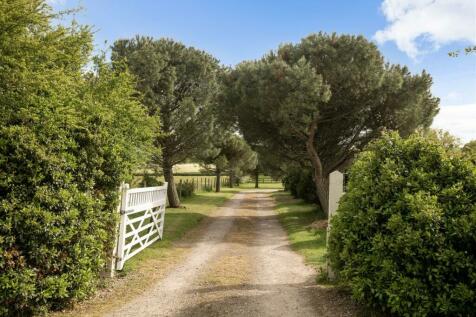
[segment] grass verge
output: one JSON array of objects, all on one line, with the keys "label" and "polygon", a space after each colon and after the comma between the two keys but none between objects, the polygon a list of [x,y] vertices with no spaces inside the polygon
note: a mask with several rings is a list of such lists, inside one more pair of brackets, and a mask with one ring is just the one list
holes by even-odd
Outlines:
[{"label": "grass verge", "polygon": [[[284,188],[281,182],[277,182],[273,183],[259,183],[259,189],[284,189]],[[247,183],[243,183],[238,187],[245,189],[255,189],[255,183],[253,182],[249,182]]]},{"label": "grass verge", "polygon": [[303,256],[306,263],[311,265],[319,271],[325,268],[326,262],[326,232],[325,225],[327,224],[325,215],[315,204],[307,203],[300,199],[294,199],[288,192],[280,191],[272,194],[276,201],[276,209],[279,220],[287,232],[291,244],[291,248]]},{"label": "grass verge", "polygon": [[306,263],[312,266],[320,273],[317,277],[316,281],[319,286],[329,290],[335,290],[332,300],[348,308],[352,315],[359,317],[387,317],[389,316],[373,309],[361,306],[356,304],[350,300],[351,296],[350,290],[346,287],[338,283],[328,281],[326,271],[326,254],[327,250],[326,245],[327,226],[326,215],[315,204],[304,202],[303,200],[293,198],[291,194],[283,191],[273,193],[276,203],[275,210],[277,211],[279,220],[281,224],[287,232],[291,245],[292,249],[303,256]]}]

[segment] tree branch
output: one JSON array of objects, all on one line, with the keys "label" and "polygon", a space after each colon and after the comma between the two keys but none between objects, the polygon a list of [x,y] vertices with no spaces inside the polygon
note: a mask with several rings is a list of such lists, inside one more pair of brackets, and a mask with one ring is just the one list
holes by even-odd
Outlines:
[{"label": "tree branch", "polygon": [[317,123],[319,119],[319,115],[317,115],[310,124],[308,137],[306,144],[307,151],[310,156],[311,160],[312,165],[313,164],[315,171],[315,175],[320,178],[323,177],[323,172],[322,163],[319,156],[316,148],[314,144],[316,129],[317,131]]}]

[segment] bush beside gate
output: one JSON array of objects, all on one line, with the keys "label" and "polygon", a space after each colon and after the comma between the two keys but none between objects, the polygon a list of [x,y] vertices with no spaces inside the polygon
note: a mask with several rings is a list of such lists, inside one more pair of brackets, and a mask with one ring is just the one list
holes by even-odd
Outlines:
[{"label": "bush beside gate", "polygon": [[0,316],[26,316],[64,307],[71,302],[87,297],[94,291],[113,245],[118,189],[121,181],[127,178],[133,168],[147,158],[146,154],[151,143],[151,120],[136,99],[133,78],[126,73],[118,71],[100,58],[91,59],[92,39],[90,29],[76,25],[64,27],[50,21],[54,16],[43,0],[26,1],[0,1],[0,151]]},{"label": "bush beside gate", "polygon": [[366,148],[352,167],[346,194],[341,199],[337,214],[333,218],[330,239],[330,254],[333,267],[342,281],[350,286],[356,299],[369,305],[379,307],[402,316],[472,316],[476,310],[476,168],[468,161],[448,152],[440,145],[417,136],[402,139],[396,135],[388,135]]}]

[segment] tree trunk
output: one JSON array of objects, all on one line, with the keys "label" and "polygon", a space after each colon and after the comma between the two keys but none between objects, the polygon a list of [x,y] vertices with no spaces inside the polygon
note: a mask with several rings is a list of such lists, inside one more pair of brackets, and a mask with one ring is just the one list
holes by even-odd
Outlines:
[{"label": "tree trunk", "polygon": [[218,168],[216,171],[216,188],[215,190],[216,192],[220,192],[221,188],[221,172]]},{"label": "tree trunk", "polygon": [[180,201],[175,184],[174,179],[173,173],[172,166],[168,164],[164,164],[163,169],[164,178],[167,183],[168,183],[167,194],[169,205],[170,207],[175,208],[180,207]]},{"label": "tree trunk", "polygon": [[327,175],[323,177],[315,177],[314,181],[316,188],[316,193],[318,197],[319,201],[319,205],[326,215],[328,215],[329,199],[329,176]]},{"label": "tree trunk", "polygon": [[328,195],[329,191],[329,176],[324,174],[322,163],[321,161],[314,143],[315,139],[315,135],[317,128],[317,121],[318,117],[316,117],[309,126],[308,135],[306,142],[306,148],[312,164],[314,169],[314,175],[313,179],[316,186],[316,193],[318,197],[321,208],[326,215],[328,215],[328,203],[329,199]]},{"label": "tree trunk", "polygon": [[229,187],[232,188],[234,187],[234,173],[232,172],[230,172],[229,177]]}]

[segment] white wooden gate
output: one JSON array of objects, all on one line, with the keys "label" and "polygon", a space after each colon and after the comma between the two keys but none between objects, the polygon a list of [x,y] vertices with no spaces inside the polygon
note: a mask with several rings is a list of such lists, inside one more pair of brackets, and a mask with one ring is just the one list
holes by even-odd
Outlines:
[{"label": "white wooden gate", "polygon": [[121,214],[120,218],[119,234],[117,246],[117,254],[116,269],[121,270],[127,260],[157,240],[162,238],[163,232],[164,221],[167,192],[167,182],[163,186],[129,189],[129,185],[125,184],[122,194],[121,206],[120,210]]}]

